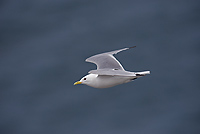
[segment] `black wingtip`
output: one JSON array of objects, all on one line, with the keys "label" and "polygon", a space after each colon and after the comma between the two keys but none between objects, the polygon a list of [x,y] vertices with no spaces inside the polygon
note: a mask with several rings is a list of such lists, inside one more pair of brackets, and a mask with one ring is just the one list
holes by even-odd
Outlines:
[{"label": "black wingtip", "polygon": [[129,47],[129,49],[137,47],[135,46],[131,46],[133,47]]}]

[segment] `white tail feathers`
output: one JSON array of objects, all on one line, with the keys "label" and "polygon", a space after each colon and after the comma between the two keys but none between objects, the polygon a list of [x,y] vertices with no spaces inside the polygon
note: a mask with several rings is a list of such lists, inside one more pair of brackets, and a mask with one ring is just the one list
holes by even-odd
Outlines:
[{"label": "white tail feathers", "polygon": [[150,71],[144,71],[142,72],[135,72],[136,76],[145,76],[146,74],[150,74]]}]

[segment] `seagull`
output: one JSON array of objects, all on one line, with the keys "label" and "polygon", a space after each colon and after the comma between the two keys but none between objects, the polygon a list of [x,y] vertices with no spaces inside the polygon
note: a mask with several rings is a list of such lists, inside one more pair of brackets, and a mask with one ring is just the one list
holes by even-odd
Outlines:
[{"label": "seagull", "polygon": [[97,68],[96,70],[92,70],[88,72],[89,74],[85,76],[79,81],[75,82],[74,85],[80,84],[84,84],[95,88],[107,88],[115,86],[120,84],[127,83],[133,81],[138,78],[147,75],[145,74],[150,74],[150,71],[135,72],[125,71],[123,67],[120,63],[113,55],[114,55],[122,51],[130,49],[135,47],[137,46],[132,46],[134,47],[129,47],[121,49],[103,53],[92,56],[86,59],[86,62],[90,62],[96,64]]}]

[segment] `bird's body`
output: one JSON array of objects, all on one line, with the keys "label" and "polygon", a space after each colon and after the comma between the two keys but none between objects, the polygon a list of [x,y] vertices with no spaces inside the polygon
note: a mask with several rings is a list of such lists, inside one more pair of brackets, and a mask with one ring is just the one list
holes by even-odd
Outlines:
[{"label": "bird's body", "polygon": [[87,77],[85,78],[89,77],[93,78],[93,81],[92,82],[87,84],[89,86],[96,88],[107,88],[115,86],[121,84],[126,83],[132,81],[130,80],[134,78],[129,76],[128,77],[124,76],[117,76],[101,75],[94,74],[90,74],[84,77]]},{"label": "bird's body", "polygon": [[97,70],[92,70],[88,72],[91,73],[85,76],[79,81],[73,84],[75,85],[79,84],[83,84],[96,88],[107,88],[132,81],[138,78],[147,75],[145,74],[150,74],[150,71],[137,72],[133,72],[125,71],[121,64],[119,62],[113,55],[116,54],[121,51],[129,49],[130,48],[126,48],[118,50],[117,50],[105,53],[95,55],[86,59],[87,62],[91,62],[96,64],[97,66]]}]

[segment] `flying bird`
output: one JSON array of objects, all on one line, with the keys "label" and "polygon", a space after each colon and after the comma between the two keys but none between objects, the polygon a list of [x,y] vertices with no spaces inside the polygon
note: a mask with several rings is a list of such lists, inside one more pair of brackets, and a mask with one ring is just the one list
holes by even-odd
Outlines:
[{"label": "flying bird", "polygon": [[90,62],[95,64],[97,65],[97,69],[96,70],[92,70],[88,72],[89,74],[85,76],[79,81],[75,82],[74,85],[80,84],[84,84],[95,88],[107,88],[115,86],[120,84],[127,83],[133,81],[138,78],[147,75],[145,74],[150,74],[150,71],[135,72],[125,71],[123,67],[120,63],[113,55],[125,50],[136,47],[137,46],[132,46],[134,47],[125,48],[113,51],[103,53],[92,56],[86,59],[86,62]]}]

